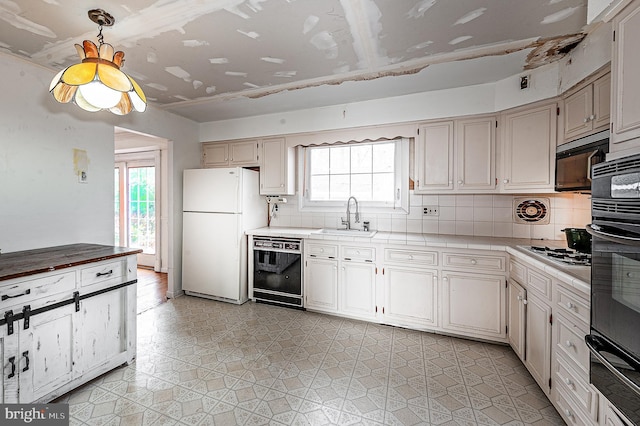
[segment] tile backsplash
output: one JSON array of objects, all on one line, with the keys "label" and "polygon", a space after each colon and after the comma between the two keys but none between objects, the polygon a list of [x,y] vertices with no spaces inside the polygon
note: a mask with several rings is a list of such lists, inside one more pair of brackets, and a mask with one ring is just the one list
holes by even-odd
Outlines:
[{"label": "tile backsplash", "polygon": [[[550,223],[546,225],[515,223],[513,200],[523,195],[416,195],[411,190],[409,214],[368,213],[366,207],[361,209],[361,223],[352,226],[362,228],[362,221],[369,221],[371,230],[401,232],[444,234],[562,240],[566,237],[561,230],[567,227],[584,227],[591,219],[590,196],[581,194],[545,194],[538,196],[530,196],[530,198],[548,198],[550,202]],[[301,227],[308,228],[342,228],[340,218],[345,216],[345,212],[330,213],[302,212],[298,209],[297,196],[287,197],[287,204],[279,204],[271,221],[271,226]],[[425,216],[422,209],[427,206],[438,208],[438,216]]]}]

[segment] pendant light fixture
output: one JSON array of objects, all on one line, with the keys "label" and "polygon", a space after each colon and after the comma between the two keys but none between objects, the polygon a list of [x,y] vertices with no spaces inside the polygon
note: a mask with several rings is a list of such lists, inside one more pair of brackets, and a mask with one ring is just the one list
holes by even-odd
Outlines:
[{"label": "pendant light fixture", "polygon": [[124,53],[120,51],[114,52],[113,46],[103,42],[102,26],[113,26],[115,19],[108,13],[100,9],[93,9],[88,12],[89,18],[99,26],[98,40],[99,46],[88,40],[83,40],[83,45],[74,44],[82,62],[68,67],[57,74],[52,81],[49,90],[58,102],[65,103],[72,101],[81,108],[90,112],[108,110],[117,115],[127,115],[132,109],[143,113],[147,105],[145,96],[139,85],[129,76],[119,69],[124,64]]}]

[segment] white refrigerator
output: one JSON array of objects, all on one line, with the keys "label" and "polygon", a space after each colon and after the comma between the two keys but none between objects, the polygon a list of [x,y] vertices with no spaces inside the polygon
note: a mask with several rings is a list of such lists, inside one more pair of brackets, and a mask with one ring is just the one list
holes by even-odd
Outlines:
[{"label": "white refrigerator", "polygon": [[266,202],[259,196],[259,173],[248,169],[239,168],[185,169],[183,177],[183,245],[182,268],[182,288],[187,294],[240,304],[248,300],[247,253],[247,238],[244,231],[267,226],[267,213]]}]

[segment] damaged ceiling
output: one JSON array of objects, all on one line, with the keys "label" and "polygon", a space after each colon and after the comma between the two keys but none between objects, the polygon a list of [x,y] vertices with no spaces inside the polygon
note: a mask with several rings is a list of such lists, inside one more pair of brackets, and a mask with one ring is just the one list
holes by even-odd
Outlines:
[{"label": "damaged ceiling", "polygon": [[98,27],[86,17],[89,9],[100,8],[114,16],[115,26],[103,28],[104,41],[125,52],[125,71],[138,81],[153,106],[202,122],[353,102],[495,81],[559,59],[584,37],[588,0],[172,0],[91,1],[53,0],[0,0],[0,49],[51,69],[52,74],[78,61],[73,45],[86,39],[97,42]]}]

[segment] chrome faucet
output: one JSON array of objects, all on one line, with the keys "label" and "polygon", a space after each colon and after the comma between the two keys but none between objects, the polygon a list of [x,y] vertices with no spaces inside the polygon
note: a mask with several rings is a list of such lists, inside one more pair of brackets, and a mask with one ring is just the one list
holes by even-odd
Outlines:
[{"label": "chrome faucet", "polygon": [[356,198],[354,196],[350,196],[347,202],[346,220],[342,217],[341,220],[343,225],[346,225],[346,229],[351,229],[351,210],[350,212],[351,200],[353,200],[354,201],[356,210],[355,215],[355,223],[359,223],[360,221],[358,202]]}]

